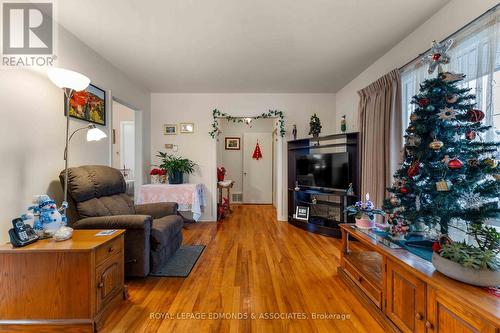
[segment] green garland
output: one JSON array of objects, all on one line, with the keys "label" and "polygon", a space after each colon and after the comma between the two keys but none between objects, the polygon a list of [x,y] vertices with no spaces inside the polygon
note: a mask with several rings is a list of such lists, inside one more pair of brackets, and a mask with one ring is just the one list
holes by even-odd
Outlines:
[{"label": "green garland", "polygon": [[277,117],[280,129],[280,136],[284,137],[286,133],[285,128],[284,119],[284,115],[282,111],[274,110],[270,110],[266,113],[262,113],[261,115],[252,117],[234,117],[226,113],[220,111],[214,108],[213,112],[213,118],[212,129],[209,133],[212,138],[215,138],[219,129],[219,124],[218,119],[223,118],[234,123],[243,123],[245,118],[260,119],[265,119],[270,118]]}]

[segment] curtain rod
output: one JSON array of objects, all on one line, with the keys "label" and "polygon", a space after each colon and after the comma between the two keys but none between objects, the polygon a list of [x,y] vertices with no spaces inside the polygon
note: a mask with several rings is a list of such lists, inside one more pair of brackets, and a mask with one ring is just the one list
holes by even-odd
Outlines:
[{"label": "curtain rod", "polygon": [[[500,5],[500,4],[498,4],[488,10],[475,19],[451,34],[445,38],[440,42],[443,42],[451,38],[459,33],[464,30],[468,28],[484,17],[497,9]],[[425,51],[421,53],[417,56],[400,67],[398,68],[400,71],[406,67],[410,65],[415,61],[423,56],[428,53],[431,49],[430,48]]]}]

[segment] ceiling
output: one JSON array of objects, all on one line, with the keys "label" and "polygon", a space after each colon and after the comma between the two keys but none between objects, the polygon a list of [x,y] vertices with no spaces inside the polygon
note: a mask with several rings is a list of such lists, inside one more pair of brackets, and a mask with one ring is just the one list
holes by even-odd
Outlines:
[{"label": "ceiling", "polygon": [[58,18],[61,24],[127,75],[153,92],[273,92],[306,93],[336,92],[448,2],[448,0],[206,0],[150,0],[146,1],[128,0],[58,0]]}]

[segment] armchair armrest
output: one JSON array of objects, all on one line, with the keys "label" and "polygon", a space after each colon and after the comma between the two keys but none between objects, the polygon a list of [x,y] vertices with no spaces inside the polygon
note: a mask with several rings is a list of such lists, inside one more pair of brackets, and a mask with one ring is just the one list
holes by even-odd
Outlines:
[{"label": "armchair armrest", "polygon": [[174,202],[161,202],[159,203],[153,203],[137,205],[135,207],[136,214],[141,214],[148,215],[152,216],[153,219],[157,219],[166,216],[173,215],[177,215],[178,204]]},{"label": "armchair armrest", "polygon": [[150,230],[151,226],[152,220],[151,216],[147,215],[113,215],[115,216],[110,216],[92,217],[84,218],[72,224],[77,229],[129,229]]}]

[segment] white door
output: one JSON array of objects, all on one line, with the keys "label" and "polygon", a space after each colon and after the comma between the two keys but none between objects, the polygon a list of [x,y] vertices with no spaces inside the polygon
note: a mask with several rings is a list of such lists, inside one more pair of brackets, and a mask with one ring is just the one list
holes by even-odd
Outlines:
[{"label": "white door", "polygon": [[134,179],[135,153],[135,126],[134,121],[121,121],[120,124],[120,164],[121,162],[120,169],[129,169],[127,179]]},{"label": "white door", "polygon": [[[269,204],[272,204],[272,194],[273,168],[272,133],[244,133],[243,140],[243,203]],[[258,142],[263,157],[258,160],[252,158],[257,142]]]}]

